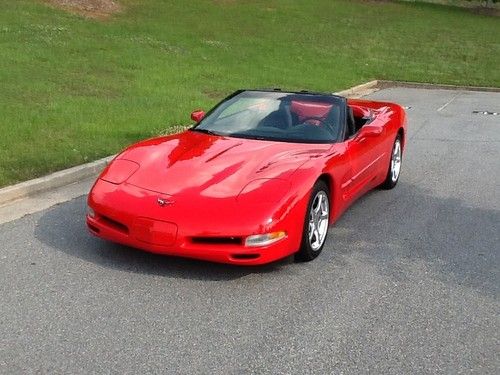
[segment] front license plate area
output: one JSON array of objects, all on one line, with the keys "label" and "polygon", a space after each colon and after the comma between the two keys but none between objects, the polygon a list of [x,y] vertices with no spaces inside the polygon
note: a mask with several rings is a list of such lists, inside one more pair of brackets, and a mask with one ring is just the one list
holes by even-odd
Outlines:
[{"label": "front license plate area", "polygon": [[177,225],[173,223],[140,217],[134,220],[133,231],[134,237],[140,241],[151,244],[163,246],[170,246],[174,244],[177,236]]}]

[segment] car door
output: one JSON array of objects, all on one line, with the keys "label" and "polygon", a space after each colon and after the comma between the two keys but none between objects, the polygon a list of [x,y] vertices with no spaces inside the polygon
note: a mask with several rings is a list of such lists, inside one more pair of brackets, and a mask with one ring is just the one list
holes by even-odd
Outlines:
[{"label": "car door", "polygon": [[377,178],[379,171],[379,167],[383,154],[381,145],[381,141],[383,130],[383,124],[375,120],[371,123],[363,126],[356,132],[350,135],[347,132],[346,147],[351,169],[351,175],[345,190],[346,199],[351,200],[355,199],[368,190],[373,187],[373,181]]}]

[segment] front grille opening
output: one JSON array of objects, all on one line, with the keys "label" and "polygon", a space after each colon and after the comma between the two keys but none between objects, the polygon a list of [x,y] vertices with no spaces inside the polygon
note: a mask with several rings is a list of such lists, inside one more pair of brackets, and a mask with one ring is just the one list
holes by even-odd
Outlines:
[{"label": "front grille opening", "polygon": [[99,221],[100,223],[109,227],[115,230],[128,235],[129,231],[128,227],[125,225],[121,223],[102,215],[99,216]]},{"label": "front grille opening", "polygon": [[191,242],[196,244],[219,245],[242,245],[244,240],[240,237],[203,237],[197,236],[199,237],[193,237],[191,238]]},{"label": "front grille opening", "polygon": [[260,254],[233,254],[230,256],[236,260],[249,260],[256,259],[260,257]]}]

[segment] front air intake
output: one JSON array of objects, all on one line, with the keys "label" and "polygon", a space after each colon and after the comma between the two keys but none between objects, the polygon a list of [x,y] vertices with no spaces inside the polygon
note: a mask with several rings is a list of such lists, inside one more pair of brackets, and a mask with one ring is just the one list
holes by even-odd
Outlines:
[{"label": "front air intake", "polygon": [[99,223],[127,235],[129,234],[129,230],[127,226],[108,217],[101,215],[99,215]]},{"label": "front air intake", "polygon": [[240,237],[208,237],[196,236],[198,237],[193,237],[191,238],[191,242],[195,244],[218,245],[242,245],[244,240]]}]

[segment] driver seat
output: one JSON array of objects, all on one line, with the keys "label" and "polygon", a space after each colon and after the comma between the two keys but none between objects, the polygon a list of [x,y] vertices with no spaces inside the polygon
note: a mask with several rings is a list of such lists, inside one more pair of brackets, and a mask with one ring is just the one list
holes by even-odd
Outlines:
[{"label": "driver seat", "polygon": [[308,101],[292,100],[290,109],[294,120],[294,126],[301,123],[309,118],[317,118],[317,120],[311,120],[310,124],[319,125],[326,119],[331,110],[333,105],[329,103],[316,102]]},{"label": "driver seat", "polygon": [[279,109],[269,114],[261,120],[259,126],[270,127],[274,127],[280,129],[286,129],[290,128],[292,121],[289,104],[283,101],[280,104]]}]

